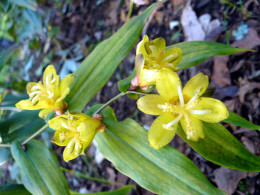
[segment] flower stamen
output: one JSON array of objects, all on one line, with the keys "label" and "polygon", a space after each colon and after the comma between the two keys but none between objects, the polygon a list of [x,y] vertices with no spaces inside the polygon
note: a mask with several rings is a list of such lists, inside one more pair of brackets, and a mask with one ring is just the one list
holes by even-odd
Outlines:
[{"label": "flower stamen", "polygon": [[207,109],[205,110],[190,110],[189,112],[192,114],[200,115],[212,113],[212,110]]},{"label": "flower stamen", "polygon": [[183,114],[179,114],[179,116],[169,123],[167,124],[163,124],[163,128],[167,130],[173,130],[176,129],[172,127],[172,126],[180,121],[183,116]]},{"label": "flower stamen", "polygon": [[185,106],[184,105],[184,100],[181,86],[182,85],[178,84],[178,88],[176,89],[178,89],[178,93],[181,107]]}]

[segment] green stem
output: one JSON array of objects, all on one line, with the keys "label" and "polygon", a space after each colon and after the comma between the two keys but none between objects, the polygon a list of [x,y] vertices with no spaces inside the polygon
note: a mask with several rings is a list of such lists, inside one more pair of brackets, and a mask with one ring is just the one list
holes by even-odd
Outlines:
[{"label": "green stem", "polygon": [[127,94],[132,93],[142,95],[147,95],[147,93],[138,92],[134,91],[128,91],[125,93],[122,92],[110,100],[105,104],[100,107],[92,116],[93,116],[99,113],[100,112],[112,103],[121,97]]},{"label": "green stem", "polygon": [[116,182],[111,182],[107,180],[103,179],[96,178],[94,177],[88,176],[77,171],[70,170],[63,167],[59,167],[61,168],[61,170],[74,175],[80,177],[94,181],[95,181],[108,184],[113,185],[121,186],[125,186],[125,184]]},{"label": "green stem", "polygon": [[11,147],[11,145],[9,144],[0,144],[0,147]]},{"label": "green stem", "polygon": [[22,110],[15,107],[0,107],[0,110],[7,110],[12,111],[21,112]]},{"label": "green stem", "polygon": [[130,5],[128,13],[126,19],[126,23],[130,18],[132,13],[133,7],[134,4],[132,0],[130,0]]},{"label": "green stem", "polygon": [[119,94],[110,100],[105,104],[98,109],[92,116],[96,115],[97,114],[103,110],[105,108],[116,100],[123,96],[127,94],[128,93],[121,93]]},{"label": "green stem", "polygon": [[28,138],[23,142],[22,141],[22,145],[24,145],[32,139],[38,135],[45,130],[48,126],[48,124],[46,124],[31,136]]}]

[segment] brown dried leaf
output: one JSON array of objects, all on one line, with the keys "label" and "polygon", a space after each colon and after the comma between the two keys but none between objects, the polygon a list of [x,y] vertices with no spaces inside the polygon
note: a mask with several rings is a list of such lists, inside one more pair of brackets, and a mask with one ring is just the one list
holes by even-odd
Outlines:
[{"label": "brown dried leaf", "polygon": [[180,6],[185,4],[186,2],[186,0],[171,0],[171,2],[174,7],[174,9],[178,8]]},{"label": "brown dried leaf", "polygon": [[245,172],[240,171],[236,170],[229,169],[224,167],[222,167],[214,171],[215,179],[215,181],[218,187],[219,188],[224,191],[228,193],[229,194],[233,194],[236,189],[239,182],[239,181],[247,176],[247,173]]},{"label": "brown dried leaf", "polygon": [[154,15],[155,19],[156,19],[159,25],[163,25],[163,21],[164,13],[161,11],[157,11]]},{"label": "brown dried leaf", "polygon": [[246,84],[242,85],[239,89],[239,98],[240,102],[244,103],[245,95],[251,92],[255,89],[260,89],[260,83],[256,82],[247,82]]},{"label": "brown dried leaf", "polygon": [[244,145],[251,153],[255,154],[255,147],[253,142],[246,137],[244,135],[241,139],[241,140]]},{"label": "brown dried leaf", "polygon": [[[256,30],[252,28],[250,28],[250,30],[246,37],[244,39],[237,41],[233,42],[231,45],[231,46],[236,47],[242,48],[253,49],[258,46],[260,45],[260,39]],[[240,55],[244,53],[238,53],[240,54],[236,54],[236,55]]]},{"label": "brown dried leaf", "polygon": [[215,83],[222,87],[227,86],[231,84],[230,75],[229,69],[227,68],[227,64],[229,57],[227,56],[214,56],[214,63],[213,68],[212,81],[213,79]]},{"label": "brown dried leaf", "polygon": [[190,5],[190,2],[188,2],[183,10],[181,18],[181,21],[184,32],[185,38],[186,41],[203,40],[204,40],[206,35],[205,34],[199,21],[198,20],[196,13],[195,13]]}]

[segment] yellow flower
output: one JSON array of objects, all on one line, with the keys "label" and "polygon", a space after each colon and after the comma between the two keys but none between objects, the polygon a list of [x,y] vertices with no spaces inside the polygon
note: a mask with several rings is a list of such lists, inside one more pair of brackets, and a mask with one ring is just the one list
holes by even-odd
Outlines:
[{"label": "yellow flower", "polygon": [[152,124],[148,134],[148,138],[151,146],[156,149],[164,146],[172,140],[175,134],[178,123],[180,123],[187,136],[187,139],[191,139],[193,141],[197,141],[201,138],[204,138],[203,124],[202,121],[213,123],[220,122],[228,117],[228,111],[225,105],[220,101],[216,99],[201,96],[207,88],[209,83],[207,76],[202,73],[197,74],[189,80],[183,89],[181,83],[179,76],[174,72],[167,69],[163,69],[158,76],[156,85],[159,95],[147,95],[139,99],[137,103],[138,108],[144,113],[152,115],[160,115]]},{"label": "yellow flower", "polygon": [[78,112],[69,113],[62,115],[56,117],[50,120],[49,121],[49,126],[56,131],[54,135],[53,142],[60,146],[66,146],[63,152],[63,157],[66,162],[73,159],[84,153],[84,151],[91,143],[96,133],[104,130],[104,125],[99,121],[101,120],[94,119],[82,113]]},{"label": "yellow flower", "polygon": [[137,84],[134,83],[134,79],[132,85],[139,86],[145,86],[153,84],[155,84],[158,73],[161,69],[166,68],[170,69],[174,71],[176,71],[179,69],[175,66],[180,62],[182,54],[182,53],[181,49],[176,47],[171,49],[165,50],[166,46],[165,40],[161,38],[158,38],[152,41],[149,41],[149,39],[147,35],[145,35],[142,41],[137,45],[135,65],[137,74],[138,82]]},{"label": "yellow flower", "polygon": [[62,114],[64,109],[67,107],[67,103],[63,100],[70,91],[69,87],[74,77],[72,74],[67,75],[61,82],[60,77],[57,73],[53,65],[49,65],[44,72],[43,77],[43,84],[40,80],[38,83],[33,82],[29,82],[26,87],[29,98],[28,100],[23,100],[17,103],[16,106],[18,109],[33,110],[44,109],[38,114],[42,118],[46,118],[47,115],[54,110],[57,115]]}]

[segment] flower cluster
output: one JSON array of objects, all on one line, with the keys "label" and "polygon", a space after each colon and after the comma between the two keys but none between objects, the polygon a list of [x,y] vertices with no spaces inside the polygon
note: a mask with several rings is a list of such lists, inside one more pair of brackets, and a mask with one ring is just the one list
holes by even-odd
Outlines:
[{"label": "flower cluster", "polygon": [[20,109],[33,110],[44,109],[40,111],[39,116],[44,119],[54,110],[57,116],[48,121],[50,127],[56,131],[54,135],[53,142],[60,146],[66,146],[63,155],[64,160],[68,161],[73,159],[84,153],[84,150],[89,146],[97,132],[102,132],[105,130],[105,126],[101,122],[103,118],[101,116],[92,118],[84,114],[79,112],[71,113],[67,112],[63,114],[67,107],[67,103],[63,100],[70,91],[69,87],[74,78],[72,74],[67,75],[65,78],[60,81],[60,77],[57,73],[53,65],[49,65],[45,70],[43,76],[43,82],[40,81],[37,83],[32,82],[28,83],[26,87],[29,98],[28,100],[23,100],[17,103],[16,107]]},{"label": "flower cluster", "polygon": [[204,138],[203,124],[202,121],[213,123],[220,122],[228,117],[228,111],[225,105],[220,101],[216,99],[202,96],[209,84],[208,77],[202,73],[197,74],[188,81],[188,82],[183,89],[179,76],[174,71],[179,70],[175,67],[181,59],[181,51],[179,48],[175,48],[165,51],[165,42],[163,39],[159,38],[149,42],[148,38],[146,35],[139,44],[138,43],[136,61],[136,67],[137,77],[132,80],[132,85],[136,83],[136,79],[138,79],[138,85],[142,87],[148,85],[155,84],[159,95],[154,94],[141,97],[137,102],[138,109],[147,114],[154,115],[160,115],[152,124],[148,134],[148,138],[151,146],[156,149],[163,147],[171,141],[175,135],[178,124],[180,123],[187,136],[187,139],[191,139],[193,141],[197,141],[201,138]]},{"label": "flower cluster", "polygon": [[136,70],[136,77],[132,81],[132,86],[136,87],[139,86],[144,88],[146,85],[156,84],[156,81],[159,71],[165,68],[175,71],[179,69],[175,66],[180,62],[182,56],[182,52],[180,48],[176,47],[166,50],[166,44],[164,39],[160,38],[150,41],[147,35],[145,35],[142,41],[138,44],[136,52],[135,66]]},{"label": "flower cluster", "polygon": [[79,112],[69,113],[55,117],[49,121],[49,126],[56,131],[54,135],[53,142],[60,146],[66,146],[63,152],[63,157],[65,161],[71,160],[82,154],[84,154],[84,150],[90,145],[94,137],[97,132],[103,132],[105,128],[101,121],[90,117],[84,114]]},{"label": "flower cluster", "polygon": [[53,65],[49,65],[45,70],[43,76],[43,83],[41,80],[37,83],[33,82],[29,82],[26,87],[29,98],[28,100],[23,100],[17,103],[16,106],[18,109],[33,110],[43,109],[39,114],[40,118],[44,118],[54,110],[56,113],[58,115],[63,113],[67,106],[67,103],[63,100],[70,91],[69,87],[74,78],[72,74],[67,75],[61,82],[60,77],[57,73]]}]

